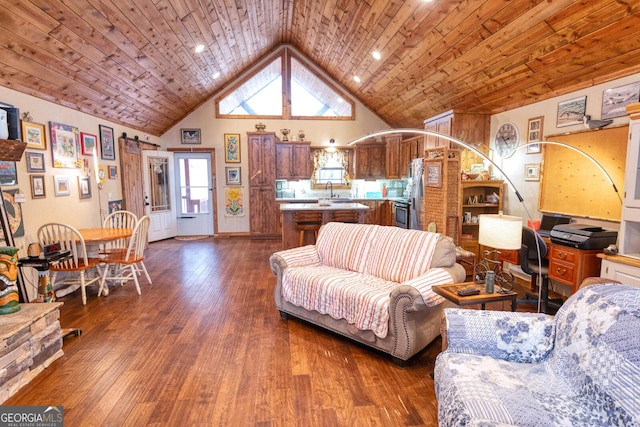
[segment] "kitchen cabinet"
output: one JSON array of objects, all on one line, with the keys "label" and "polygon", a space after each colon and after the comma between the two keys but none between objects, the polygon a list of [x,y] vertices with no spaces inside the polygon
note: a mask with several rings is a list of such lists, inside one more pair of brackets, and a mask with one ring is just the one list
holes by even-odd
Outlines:
[{"label": "kitchen cabinet", "polygon": [[310,142],[301,142],[276,143],[276,179],[283,179],[292,180],[301,179],[311,179],[313,171],[311,159],[311,155]]},{"label": "kitchen cabinet", "polygon": [[393,204],[390,200],[368,200],[358,199],[357,202],[369,207],[369,210],[365,212],[364,223],[368,224],[385,225],[394,225]]},{"label": "kitchen cabinet", "polygon": [[[476,148],[484,154],[488,154],[490,139],[490,120],[491,116],[489,114],[467,113],[454,110],[450,110],[442,114],[435,116],[424,121],[424,129],[456,138]],[[463,149],[460,145],[439,137],[431,136],[425,137],[425,148],[431,148],[443,146],[453,149],[461,149],[461,169],[468,171],[471,170],[471,165],[483,163],[482,157],[467,149]]]},{"label": "kitchen cabinet", "polygon": [[[479,225],[478,216],[482,214],[498,214],[502,209],[504,180],[470,180],[468,181],[461,181],[462,190],[459,211],[461,228],[460,239],[460,246],[476,254],[480,260],[482,257],[478,241]],[[495,194],[499,197],[497,203],[489,202],[489,196]]]},{"label": "kitchen cabinet", "polygon": [[248,140],[249,195],[250,234],[251,238],[279,238],[279,213],[277,209],[275,189],[276,166],[275,159],[275,146],[277,139],[274,132],[247,132]]},{"label": "kitchen cabinet", "polygon": [[400,179],[402,175],[401,173],[400,152],[401,139],[402,139],[400,134],[385,135],[385,175],[386,179]]},{"label": "kitchen cabinet", "polygon": [[355,151],[355,159],[356,179],[384,179],[386,171],[385,168],[385,162],[386,158],[385,145],[382,143],[368,143],[364,144],[357,144]]},{"label": "kitchen cabinet", "polygon": [[409,177],[409,163],[414,159],[424,157],[425,153],[424,144],[425,137],[421,135],[404,140],[400,143],[400,159],[401,177]]}]

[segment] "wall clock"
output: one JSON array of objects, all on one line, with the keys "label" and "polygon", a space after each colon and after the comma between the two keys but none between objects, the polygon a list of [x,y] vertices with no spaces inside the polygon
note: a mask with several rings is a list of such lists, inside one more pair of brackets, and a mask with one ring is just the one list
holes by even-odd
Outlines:
[{"label": "wall clock", "polygon": [[515,150],[519,143],[520,139],[519,131],[516,125],[510,122],[506,122],[499,127],[496,133],[494,144],[495,149],[498,155],[503,158],[511,156]]}]

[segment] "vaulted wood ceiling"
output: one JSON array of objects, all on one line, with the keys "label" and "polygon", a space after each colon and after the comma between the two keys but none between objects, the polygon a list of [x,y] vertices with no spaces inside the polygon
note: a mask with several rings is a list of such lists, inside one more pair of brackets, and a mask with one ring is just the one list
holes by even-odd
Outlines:
[{"label": "vaulted wood ceiling", "polygon": [[[470,111],[498,112],[640,72],[640,0],[432,0],[195,0],[0,0],[0,81],[1,85],[158,136],[216,93],[248,67],[284,43],[293,45],[394,127],[421,127],[423,119],[452,108]],[[201,43],[207,47],[201,54],[194,53],[194,46]],[[371,57],[373,49],[383,54],[379,62]],[[362,83],[354,82],[353,75],[360,76]]]}]

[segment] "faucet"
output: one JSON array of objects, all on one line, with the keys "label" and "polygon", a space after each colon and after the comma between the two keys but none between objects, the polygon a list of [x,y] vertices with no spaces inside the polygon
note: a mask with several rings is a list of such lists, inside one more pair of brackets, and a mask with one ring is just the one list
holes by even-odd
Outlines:
[{"label": "faucet", "polygon": [[327,187],[330,187],[330,198],[332,198],[334,197],[333,190],[332,182],[329,179],[325,185],[325,189],[326,191]]}]

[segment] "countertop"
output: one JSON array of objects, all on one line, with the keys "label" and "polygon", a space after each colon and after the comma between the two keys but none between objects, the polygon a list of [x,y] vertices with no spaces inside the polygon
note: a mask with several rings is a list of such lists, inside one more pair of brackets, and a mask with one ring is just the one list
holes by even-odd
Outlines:
[{"label": "countertop", "polygon": [[294,211],[309,210],[320,211],[327,210],[325,211],[338,210],[369,210],[369,207],[363,204],[355,202],[341,202],[337,203],[332,203],[328,205],[321,205],[317,203],[285,203],[280,205],[280,211]]}]

